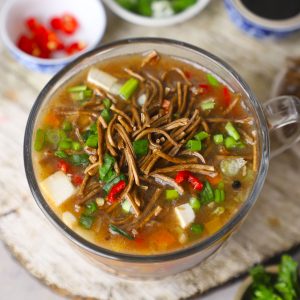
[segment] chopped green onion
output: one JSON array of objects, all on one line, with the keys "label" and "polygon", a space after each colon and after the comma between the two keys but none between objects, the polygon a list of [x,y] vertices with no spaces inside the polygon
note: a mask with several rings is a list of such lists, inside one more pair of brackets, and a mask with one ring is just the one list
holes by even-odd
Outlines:
[{"label": "chopped green onion", "polygon": [[85,207],[85,209],[83,213],[86,216],[90,216],[94,214],[97,210],[98,209],[97,206],[96,202],[92,201],[92,202],[87,203]]},{"label": "chopped green onion", "polygon": [[72,148],[72,142],[66,139],[62,140],[61,140],[58,145],[58,149],[61,150],[68,150]]},{"label": "chopped green onion", "polygon": [[222,202],[221,199],[221,191],[219,189],[215,189],[214,194],[215,199],[214,197],[214,199],[216,203],[218,203]]},{"label": "chopped green onion", "polygon": [[214,199],[214,193],[212,188],[209,182],[207,181],[205,181],[204,186],[202,190],[200,196],[201,194],[201,198],[200,200],[201,204],[207,204],[213,201]]},{"label": "chopped green onion", "polygon": [[45,133],[43,129],[38,129],[36,133],[35,141],[34,143],[34,147],[35,151],[41,151],[43,148],[45,141]]},{"label": "chopped green onion", "polygon": [[97,131],[97,126],[96,122],[91,125],[90,126],[89,130],[94,134],[97,134],[98,130]]},{"label": "chopped green onion", "polygon": [[46,132],[45,137],[47,142],[48,142],[54,146],[56,147],[60,141],[67,138],[65,131],[57,129],[48,129]]},{"label": "chopped green onion", "polygon": [[112,104],[110,100],[106,98],[104,100],[103,98],[103,103],[106,109],[109,109],[110,108]]},{"label": "chopped green onion", "polygon": [[105,182],[109,182],[115,178],[116,176],[117,178],[117,174],[113,168],[110,168],[110,169],[105,176],[102,181]]},{"label": "chopped green onion", "polygon": [[225,147],[228,149],[232,149],[236,147],[237,146],[237,142],[236,141],[233,137],[229,136],[230,137],[226,137],[225,140]]},{"label": "chopped green onion", "polygon": [[[99,176],[101,181],[106,181],[106,176],[109,172],[113,166],[115,162],[115,158],[110,155],[107,153],[105,153],[104,158],[103,164],[99,170]],[[109,181],[113,179],[111,177],[110,180],[107,177],[107,181]]]},{"label": "chopped green onion", "polygon": [[240,139],[240,135],[236,129],[231,122],[228,122],[225,127],[225,129],[229,136],[233,137],[236,140],[234,141],[238,141]]},{"label": "chopped green onion", "polygon": [[64,159],[68,158],[68,156],[64,151],[60,150],[56,151],[55,151],[54,155],[57,157]]},{"label": "chopped green onion", "polygon": [[222,203],[225,199],[225,191],[223,190],[219,191],[221,192],[221,201]]},{"label": "chopped green onion", "polygon": [[126,179],[124,174],[122,174],[114,178],[110,181],[106,183],[103,187],[103,190],[108,193],[112,187],[113,186],[119,182],[119,181],[124,180]]},{"label": "chopped green onion", "polygon": [[130,240],[134,240],[134,237],[133,237],[125,231],[112,224],[109,224],[109,229],[114,232],[120,235],[125,237]]},{"label": "chopped green onion", "polygon": [[223,181],[220,181],[218,184],[218,189],[222,189],[220,190],[224,189],[225,186]]},{"label": "chopped green onion", "polygon": [[146,155],[148,153],[149,141],[146,139],[141,139],[133,142],[133,147],[135,154],[139,157]]},{"label": "chopped green onion", "polygon": [[109,109],[104,109],[101,113],[102,118],[104,119],[107,124],[110,122],[111,118],[111,114]]},{"label": "chopped green onion", "polygon": [[203,131],[202,131],[198,133],[194,136],[194,139],[201,141],[209,137],[209,134],[207,132]]},{"label": "chopped green onion", "polygon": [[192,224],[190,228],[191,231],[196,234],[200,234],[203,233],[204,229],[204,225],[202,224]]},{"label": "chopped green onion", "polygon": [[82,148],[80,143],[78,142],[73,141],[72,144],[72,149],[75,151],[80,151]]},{"label": "chopped green onion", "polygon": [[191,151],[200,151],[202,149],[202,145],[201,141],[197,140],[189,140],[186,145],[186,148]]},{"label": "chopped green onion", "polygon": [[90,229],[92,226],[94,219],[92,216],[81,215],[79,220],[79,224],[86,229]]},{"label": "chopped green onion", "polygon": [[72,92],[70,95],[72,100],[75,101],[83,101],[91,97],[93,93],[93,91],[89,89],[88,90],[76,92]]},{"label": "chopped green onion", "polygon": [[191,197],[189,200],[189,202],[192,208],[196,211],[197,211],[201,208],[201,204],[199,199],[195,197]]},{"label": "chopped green onion", "polygon": [[119,93],[122,98],[126,100],[128,100],[134,93],[137,89],[139,85],[139,81],[138,80],[134,78],[130,78],[130,79],[126,81],[124,85],[120,88]]},{"label": "chopped green onion", "polygon": [[173,189],[169,189],[165,191],[165,195],[167,200],[173,200],[178,198],[179,197],[179,193],[175,190]]},{"label": "chopped green onion", "polygon": [[89,163],[89,159],[87,158],[89,158],[88,154],[84,153],[82,154],[73,154],[69,156],[69,159],[72,164],[76,166],[82,165],[84,166],[88,164]]},{"label": "chopped green onion", "polygon": [[152,13],[152,6],[151,8],[152,1],[146,0],[139,0],[137,3],[137,11],[140,15],[144,16],[151,17]]},{"label": "chopped green onion", "polygon": [[86,141],[85,145],[89,147],[96,148],[98,145],[98,135],[93,134],[91,135],[90,135]]},{"label": "chopped green onion", "polygon": [[215,86],[213,87],[217,87],[219,84],[218,80],[211,74],[207,74],[207,79],[210,85]]},{"label": "chopped green onion", "polygon": [[127,213],[129,213],[131,209],[131,204],[129,200],[127,199],[123,201],[122,201],[121,205],[124,212],[125,211]]},{"label": "chopped green onion", "polygon": [[218,145],[222,144],[224,140],[224,138],[222,134],[217,134],[213,136],[213,139],[215,144]]},{"label": "chopped green onion", "polygon": [[215,100],[212,98],[209,99],[204,101],[203,100],[200,104],[201,108],[203,111],[208,110],[210,110],[214,108],[215,106]]},{"label": "chopped green onion", "polygon": [[186,9],[197,2],[197,0],[172,0],[171,3],[171,4],[173,11],[177,13],[182,11]]},{"label": "chopped green onion", "polygon": [[65,120],[62,125],[62,129],[65,131],[71,131],[72,130],[72,126],[71,122]]},{"label": "chopped green onion", "polygon": [[69,93],[75,93],[85,91],[89,88],[85,85],[77,85],[79,86],[70,87],[68,90]]}]

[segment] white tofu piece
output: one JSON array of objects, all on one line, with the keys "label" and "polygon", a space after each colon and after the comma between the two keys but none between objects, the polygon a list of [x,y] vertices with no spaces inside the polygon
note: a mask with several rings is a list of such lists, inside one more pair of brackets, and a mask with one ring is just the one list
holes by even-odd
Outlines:
[{"label": "white tofu piece", "polygon": [[62,214],[62,219],[63,221],[67,226],[72,228],[77,222],[77,220],[75,216],[71,213],[67,211]]},{"label": "white tofu piece", "polygon": [[175,207],[175,212],[178,219],[181,227],[184,229],[188,227],[195,219],[195,215],[194,211],[190,205],[191,204],[186,203],[179,206]]},{"label": "white tofu piece", "polygon": [[46,197],[50,201],[56,206],[59,206],[75,193],[76,189],[71,182],[69,177],[63,172],[61,171],[57,171],[48,177],[40,183],[40,186],[43,193]]},{"label": "white tofu piece", "polygon": [[118,88],[114,87],[115,85],[119,88],[119,84],[117,84],[118,80],[119,79],[109,74],[94,67],[92,67],[89,71],[87,77],[87,81],[91,84],[101,88],[106,91],[109,92],[116,94],[118,92]]}]

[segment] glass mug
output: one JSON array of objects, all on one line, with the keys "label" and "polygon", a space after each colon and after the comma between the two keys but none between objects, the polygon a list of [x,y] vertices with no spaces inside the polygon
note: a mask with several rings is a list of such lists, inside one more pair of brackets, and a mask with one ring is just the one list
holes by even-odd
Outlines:
[{"label": "glass mug", "polygon": [[[166,276],[183,271],[195,266],[214,253],[239,226],[250,210],[258,197],[264,183],[270,159],[269,131],[279,132],[282,127],[293,123],[299,125],[300,121],[300,101],[297,97],[283,96],[267,101],[263,108],[249,87],[243,80],[231,67],[215,56],[197,47],[173,40],[152,38],[139,38],[115,42],[98,48],[78,58],[53,77],[41,92],[36,101],[31,111],[26,128],[24,143],[24,159],[27,178],[33,195],[39,207],[47,217],[63,234],[69,240],[88,258],[97,263],[102,268],[115,274],[141,278],[150,278]],[[118,253],[98,246],[84,239],[65,225],[47,203],[40,190],[35,174],[32,156],[33,150],[33,135],[40,112],[46,107],[48,102],[58,89],[74,76],[96,63],[111,58],[134,53],[144,53],[154,49],[161,53],[174,56],[197,64],[209,70],[221,79],[235,91],[242,94],[243,99],[247,99],[247,109],[254,117],[257,130],[257,139],[259,144],[258,159],[259,165],[258,174],[252,189],[237,213],[218,231],[211,236],[186,248],[158,255],[142,255]],[[274,155],[284,150],[299,139],[299,133],[297,129],[295,134],[275,149]]]}]

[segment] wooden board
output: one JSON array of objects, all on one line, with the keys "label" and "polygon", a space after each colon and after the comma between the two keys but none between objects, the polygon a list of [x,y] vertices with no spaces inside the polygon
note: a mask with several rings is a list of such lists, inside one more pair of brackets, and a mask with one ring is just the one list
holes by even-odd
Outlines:
[{"label": "wooden board", "polygon": [[[222,283],[244,271],[254,264],[292,247],[300,242],[299,230],[300,226],[300,188],[299,181],[300,161],[295,150],[291,150],[272,161],[268,177],[262,193],[255,207],[244,224],[219,252],[200,266],[180,274],[157,281],[133,281],[112,277],[84,260],[54,228],[45,218],[37,207],[30,193],[24,174],[22,148],[24,130],[29,111],[38,93],[51,76],[32,73],[16,63],[4,50],[1,43],[0,48],[0,143],[1,147],[0,156],[0,236],[11,251],[32,274],[50,286],[69,296],[88,299],[92,298],[101,299],[183,299],[205,291]],[[268,96],[273,77],[283,64],[285,57],[300,54],[296,46],[299,39],[299,34],[280,41],[264,40],[255,40],[239,31],[228,19],[221,1],[213,1],[202,14],[186,23],[169,28],[152,29],[129,24],[115,17],[111,17],[105,42],[121,38],[141,36],[157,36],[177,39],[192,43],[216,54],[232,65],[247,81],[263,102]]]}]

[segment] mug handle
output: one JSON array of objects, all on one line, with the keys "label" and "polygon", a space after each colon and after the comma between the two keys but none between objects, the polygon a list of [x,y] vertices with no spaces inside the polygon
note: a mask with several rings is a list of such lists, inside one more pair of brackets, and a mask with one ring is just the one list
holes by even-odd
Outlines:
[{"label": "mug handle", "polygon": [[280,154],[289,148],[294,144],[300,140],[300,99],[295,96],[280,96],[267,101],[263,106],[268,123],[271,140],[271,153],[270,157],[272,158]]}]

